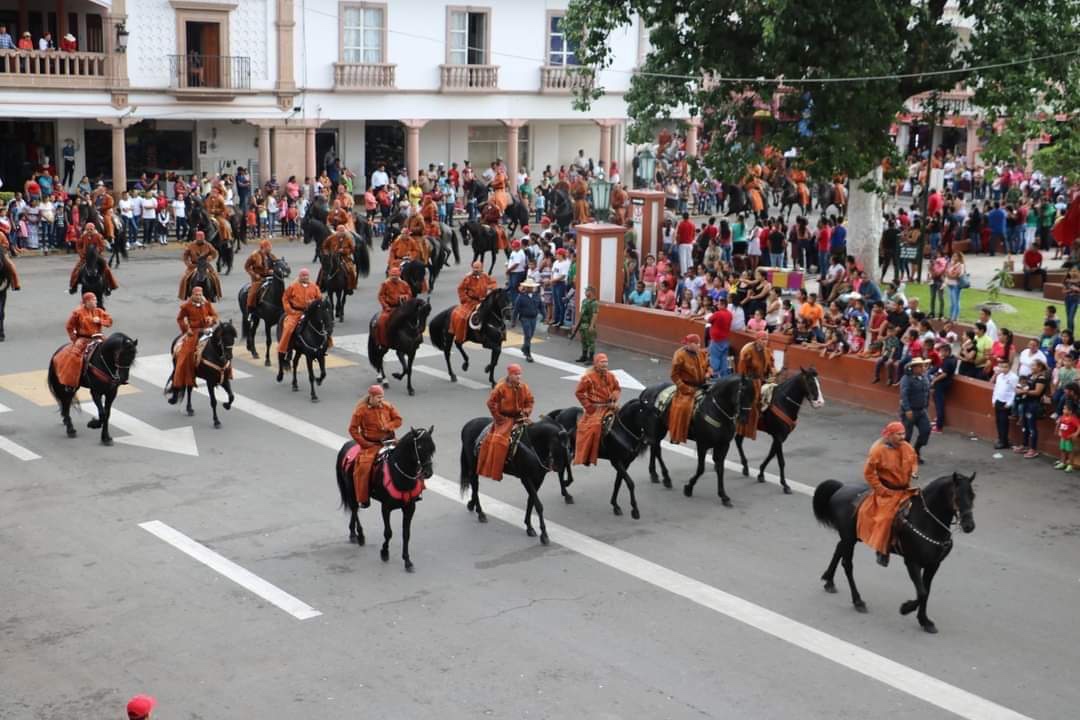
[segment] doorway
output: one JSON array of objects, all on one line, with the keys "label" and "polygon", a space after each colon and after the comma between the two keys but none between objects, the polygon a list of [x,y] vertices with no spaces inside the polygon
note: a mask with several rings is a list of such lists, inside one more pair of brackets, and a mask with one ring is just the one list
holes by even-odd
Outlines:
[{"label": "doorway", "polygon": [[187,54],[185,60],[185,78],[187,87],[221,87],[221,24],[216,22],[185,21],[185,35]]},{"label": "doorway", "polygon": [[338,131],[334,129],[317,129],[315,135],[317,175],[325,172],[332,182],[336,182],[339,178],[333,163],[339,158],[338,137]]},{"label": "doorway", "polygon": [[405,165],[405,136],[404,127],[399,123],[377,123],[369,121],[365,123],[365,188],[370,182],[371,175],[380,165],[384,165],[392,183],[397,170]]}]

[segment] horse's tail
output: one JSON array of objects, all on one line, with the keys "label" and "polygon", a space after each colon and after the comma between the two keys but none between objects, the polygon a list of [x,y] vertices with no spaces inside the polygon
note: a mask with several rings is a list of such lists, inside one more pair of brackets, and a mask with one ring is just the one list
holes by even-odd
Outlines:
[{"label": "horse's tail", "polygon": [[830,479],[823,482],[818,485],[814,493],[812,503],[814,515],[818,522],[827,527],[837,529],[836,523],[830,512],[829,504],[834,494],[843,487],[842,483],[834,479]]},{"label": "horse's tail", "polygon": [[50,392],[62,409],[62,403],[61,399],[62,387],[60,383],[54,366],[55,354],[50,359],[47,378],[47,381]]},{"label": "horse's tail", "polygon": [[460,254],[458,233],[454,228],[450,228],[450,234],[452,251],[455,265],[460,264]]},{"label": "horse's tail", "polygon": [[369,251],[367,245],[363,242],[356,243],[357,251],[357,270],[360,275],[365,278],[369,276],[371,268],[370,257]]},{"label": "horse's tail", "polygon": [[350,440],[343,445],[336,458],[335,463],[335,473],[339,491],[341,498],[341,508],[350,511],[356,509],[357,503],[354,486],[352,482],[352,478],[343,470],[343,461],[348,449],[355,443]]},{"label": "horse's tail", "polygon": [[[470,233],[471,232],[469,228],[468,223],[462,223],[460,227],[462,241],[465,246],[469,246],[471,241]],[[457,255],[455,252],[455,256]]]}]

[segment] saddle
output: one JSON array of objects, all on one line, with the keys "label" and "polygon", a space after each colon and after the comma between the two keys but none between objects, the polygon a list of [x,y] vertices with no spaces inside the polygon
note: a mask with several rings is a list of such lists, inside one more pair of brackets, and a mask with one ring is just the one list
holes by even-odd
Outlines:
[{"label": "saddle", "polygon": [[771,403],[773,394],[777,387],[777,383],[763,383],[761,387],[760,406],[760,410],[763,412],[768,409]]},{"label": "saddle", "polygon": [[[675,385],[672,385],[659,392],[655,402],[657,410],[661,413],[667,411],[676,393],[677,389]],[[706,395],[705,388],[699,388],[695,394],[692,412],[696,415]]]},{"label": "saddle", "polygon": [[[514,456],[527,426],[526,422],[516,422],[512,428],[510,433],[509,444],[506,456],[506,462],[509,462]],[[481,446],[490,433],[494,423],[490,421],[482,430],[478,436],[474,446],[474,456],[479,457]]]},{"label": "saddle", "polygon": [[473,310],[468,319],[468,327],[473,330],[478,331],[481,329],[482,324],[479,317],[479,309]]}]

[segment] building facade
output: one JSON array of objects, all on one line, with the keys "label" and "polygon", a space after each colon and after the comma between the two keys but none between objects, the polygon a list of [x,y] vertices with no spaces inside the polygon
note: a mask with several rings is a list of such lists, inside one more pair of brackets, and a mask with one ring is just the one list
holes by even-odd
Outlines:
[{"label": "building facade", "polygon": [[560,25],[568,0],[491,0],[477,7],[423,0],[0,0],[0,21],[14,39],[29,31],[35,48],[48,31],[55,46],[69,34],[78,50],[0,50],[0,139],[9,150],[0,161],[0,177],[16,186],[47,156],[60,168],[63,147],[69,140],[76,147],[74,176],[100,177],[122,189],[142,172],[219,173],[247,166],[258,181],[313,175],[333,156],[355,172],[360,188],[378,164],[407,167],[411,176],[430,163],[468,160],[481,169],[499,156],[510,167],[536,171],[569,163],[581,150],[596,163],[626,165],[633,153],[624,142],[627,115],[623,95],[648,43],[638,25],[612,39],[617,61],[596,80],[607,92],[587,113],[573,111],[570,91],[582,81]]}]

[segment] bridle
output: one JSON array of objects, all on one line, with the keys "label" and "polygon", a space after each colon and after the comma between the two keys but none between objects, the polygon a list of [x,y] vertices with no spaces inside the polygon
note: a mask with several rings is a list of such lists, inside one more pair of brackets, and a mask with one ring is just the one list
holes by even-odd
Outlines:
[{"label": "bridle", "polygon": [[392,455],[390,461],[393,468],[403,477],[412,481],[414,484],[420,480],[426,471],[426,467],[419,455],[419,450],[418,445],[420,439],[426,431],[422,429],[417,429],[410,433],[407,438],[413,449],[413,458],[417,468],[415,473],[410,473],[402,469],[396,458],[396,452]]},{"label": "bridle", "polygon": [[[714,391],[707,394],[707,400],[733,427],[737,425],[739,416],[745,411],[749,412],[751,408],[749,405],[744,407],[741,403],[743,392],[743,384],[741,380],[736,383],[735,402],[736,412],[729,413],[717,402]],[[703,413],[703,417],[708,423],[718,428],[721,422],[713,418],[707,413]]]},{"label": "bridle", "polygon": [[[122,379],[120,375],[121,370],[130,370],[131,364],[124,365],[120,363],[119,357],[120,353],[123,349],[123,345],[115,350],[113,360],[113,368],[109,367],[108,360],[104,351],[104,343],[107,341],[102,341],[98,354],[103,369],[111,380],[111,384],[118,385],[126,384],[127,381]],[[90,358],[87,365],[92,368],[96,368],[93,363],[93,358]]]},{"label": "bridle", "polygon": [[[305,314],[307,320],[304,324],[303,330],[310,330],[322,339],[320,346],[313,346],[305,340],[303,332],[297,333],[297,337],[305,347],[314,352],[318,352],[326,347],[327,343],[327,338],[331,331],[327,328],[325,323],[321,323],[318,327],[311,321],[320,315]],[[319,311],[327,310],[327,306],[320,304]]]}]

